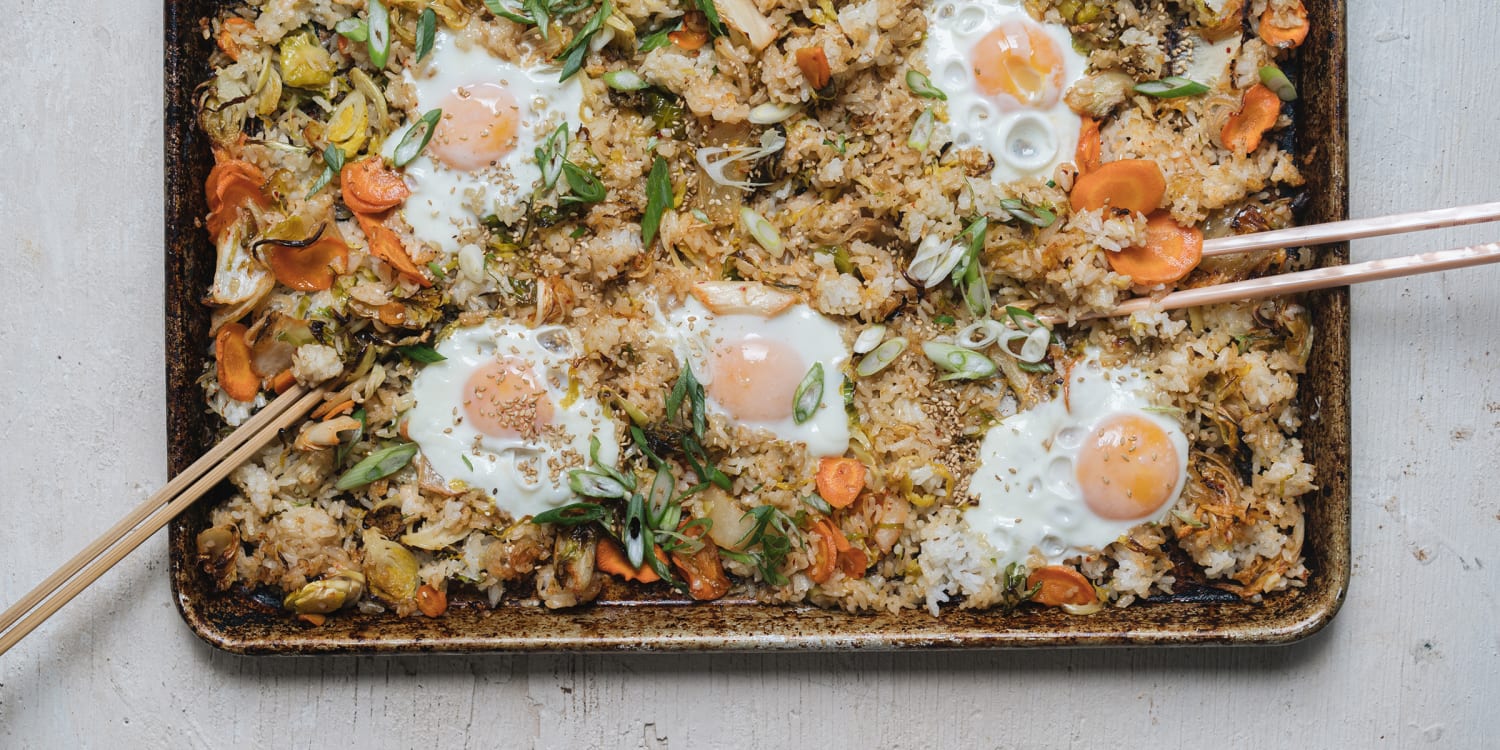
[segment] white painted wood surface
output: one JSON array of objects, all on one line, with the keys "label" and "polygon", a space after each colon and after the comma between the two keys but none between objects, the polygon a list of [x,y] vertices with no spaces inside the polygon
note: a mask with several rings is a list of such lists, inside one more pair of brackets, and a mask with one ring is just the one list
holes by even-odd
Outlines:
[{"label": "white painted wood surface", "polygon": [[[0,662],[0,747],[589,747],[696,748],[791,744],[842,748],[1190,746],[1223,747],[1495,747],[1500,726],[1500,556],[1492,551],[1500,538],[1500,374],[1500,270],[1490,268],[1379,284],[1354,293],[1354,577],[1345,609],[1324,633],[1305,643],[1275,649],[746,656],[253,659],[220,654],[191,636],[169,601],[164,538],[159,535]],[[5,439],[0,445],[0,602],[11,602],[164,481],[162,339],[160,9],[152,3],[6,0],[0,42],[8,57],[0,80],[0,405]],[[1364,0],[1350,6],[1353,215],[1500,199],[1500,78],[1493,53],[1500,17],[1487,1]],[[1356,244],[1356,260],[1500,239],[1500,226]]]}]

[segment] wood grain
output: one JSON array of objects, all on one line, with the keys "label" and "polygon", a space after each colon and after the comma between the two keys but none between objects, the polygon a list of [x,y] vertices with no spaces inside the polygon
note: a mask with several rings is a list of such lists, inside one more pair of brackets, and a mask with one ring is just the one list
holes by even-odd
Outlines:
[{"label": "wood grain", "polygon": [[[1275,649],[804,656],[263,659],[226,656],[198,642],[183,626],[170,600],[160,534],[0,662],[0,747],[280,746],[713,748],[781,744],[895,748],[1168,746],[1243,747],[1487,747],[1500,729],[1500,631],[1493,619],[1500,606],[1500,491],[1500,366],[1500,270],[1480,269],[1354,289],[1355,576],[1344,610],[1324,633],[1307,643]],[[159,253],[161,190],[160,12],[150,5],[23,1],[8,5],[0,46],[18,53],[0,81],[0,131],[7,134],[5,182],[0,195],[6,273],[0,275],[0,402],[8,439],[0,444],[1,601],[13,601],[165,480]],[[1500,153],[1491,146],[1500,100],[1491,44],[1500,34],[1500,16],[1476,2],[1445,4],[1370,0],[1349,4],[1354,217],[1500,199]],[[1416,245],[1402,237],[1356,242],[1355,261],[1500,239],[1492,227],[1437,232]]]}]

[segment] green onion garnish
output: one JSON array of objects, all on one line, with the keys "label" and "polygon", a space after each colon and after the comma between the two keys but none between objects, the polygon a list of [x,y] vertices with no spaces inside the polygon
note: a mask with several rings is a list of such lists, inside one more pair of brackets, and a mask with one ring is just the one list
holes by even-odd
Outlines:
[{"label": "green onion garnish", "polygon": [[371,63],[377,70],[385,68],[388,60],[390,48],[390,33],[388,12],[381,0],[369,0],[367,5],[368,19],[367,26],[368,39],[367,50]]},{"label": "green onion garnish", "polygon": [[1274,65],[1269,65],[1259,68],[1259,77],[1261,82],[1278,96],[1284,102],[1296,101],[1298,96],[1295,86],[1280,68]]},{"label": "green onion garnish", "polygon": [[633,71],[625,70],[618,70],[605,73],[602,78],[606,85],[615,90],[631,92],[642,90],[651,86],[643,77]]},{"label": "green onion garnish", "polygon": [[643,245],[649,248],[656,235],[663,213],[673,200],[673,192],[668,168],[664,159],[658,155],[654,157],[653,164],[647,179],[647,203],[641,222]]},{"label": "green onion garnish", "polygon": [[569,161],[564,161],[562,165],[562,171],[572,193],[561,198],[561,202],[565,204],[584,203],[597,203],[603,201],[606,196],[606,190],[600,181],[591,173]]},{"label": "green onion garnish", "polygon": [[605,499],[624,498],[629,492],[624,485],[614,478],[601,473],[587,470],[576,469],[569,472],[569,484],[574,493],[581,496]]},{"label": "green onion garnish", "polygon": [[446,357],[437,352],[433,347],[424,345],[413,345],[409,346],[398,347],[397,351],[407,358],[421,363],[428,364],[445,361]]},{"label": "green onion garnish", "polygon": [[742,222],[746,231],[767,251],[773,253],[780,253],[783,248],[782,239],[773,225],[763,216],[749,207],[742,207],[740,212]]},{"label": "green onion garnish", "polygon": [[349,490],[367,485],[396,473],[406,466],[416,454],[418,447],[416,443],[399,443],[373,452],[339,477],[335,485],[338,490]]},{"label": "green onion garnish", "polygon": [[428,7],[423,9],[418,19],[415,46],[416,61],[420,62],[432,50],[435,40],[436,15],[432,8]]},{"label": "green onion garnish", "polygon": [[946,94],[933,85],[929,77],[918,70],[909,69],[905,76],[905,81],[909,89],[919,97],[940,100],[947,100]]},{"label": "green onion garnish", "polygon": [[860,377],[869,377],[883,370],[893,362],[907,349],[909,342],[905,337],[898,336],[885,341],[874,349],[855,366],[855,373]]},{"label": "green onion garnish", "polygon": [[809,420],[820,407],[824,389],[824,369],[821,362],[815,362],[809,370],[795,391],[793,399],[793,418],[795,424],[802,424]]},{"label": "green onion garnish", "polygon": [[1001,207],[1007,211],[1013,218],[1041,228],[1049,227],[1056,221],[1057,217],[1053,211],[1032,204],[1022,199],[1008,198],[1000,201]]},{"label": "green onion garnish", "polygon": [[1173,98],[1200,95],[1210,90],[1207,85],[1179,76],[1170,76],[1161,80],[1144,82],[1134,85],[1134,92],[1160,98]]},{"label": "green onion garnish", "polygon": [[564,526],[571,526],[595,522],[602,522],[610,519],[612,515],[604,506],[595,503],[581,502],[567,505],[536,515],[530,521],[535,524],[556,524]]},{"label": "green onion garnish", "polygon": [[442,109],[433,109],[426,113],[406,131],[394,152],[393,163],[396,167],[403,167],[417,157],[429,142],[442,115]]},{"label": "green onion garnish", "polygon": [[976,380],[993,376],[997,370],[996,364],[985,356],[969,349],[949,344],[929,341],[923,344],[923,351],[927,358],[948,374],[939,379],[942,381],[957,380]]},{"label": "green onion garnish", "polygon": [[920,152],[925,152],[928,148],[935,125],[935,117],[931,108],[927,108],[919,116],[913,126],[907,142],[908,146]]},{"label": "green onion garnish", "polygon": [[337,33],[353,42],[359,43],[368,41],[369,35],[369,28],[367,22],[361,19],[350,17],[339,22],[334,29]]}]

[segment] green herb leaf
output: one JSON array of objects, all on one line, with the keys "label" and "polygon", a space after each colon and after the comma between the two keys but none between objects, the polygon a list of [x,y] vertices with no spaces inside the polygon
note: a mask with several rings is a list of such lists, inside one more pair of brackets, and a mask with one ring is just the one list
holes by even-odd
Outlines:
[{"label": "green herb leaf", "polygon": [[435,348],[425,345],[398,346],[397,350],[400,354],[408,359],[421,363],[428,364],[445,361],[446,357],[437,352]]},{"label": "green herb leaf", "polygon": [[1049,209],[1032,204],[1022,199],[1014,198],[1007,198],[1000,201],[1001,207],[1015,219],[1022,221],[1040,228],[1050,227],[1056,221],[1057,217],[1055,213]]},{"label": "green herb leaf", "polygon": [[706,16],[710,29],[712,36],[723,36],[727,33],[717,10],[714,0],[694,0],[694,4]]},{"label": "green herb leaf", "polygon": [[565,160],[562,165],[562,172],[572,193],[562,197],[561,202],[565,204],[576,203],[584,204],[602,202],[606,196],[606,190],[597,177],[573,163]]},{"label": "green herb leaf", "polygon": [[793,418],[795,424],[802,424],[809,420],[821,406],[824,389],[824,369],[821,362],[815,362],[809,370],[795,391],[793,399]]},{"label": "green herb leaf", "polygon": [[1205,93],[1210,90],[1207,85],[1179,76],[1170,76],[1160,80],[1140,83],[1134,86],[1134,92],[1160,98],[1173,98],[1198,95]]},{"label": "green herb leaf", "polygon": [[337,172],[330,166],[326,166],[319,177],[310,188],[305,197],[310,198],[328,185]]},{"label": "green herb leaf", "polygon": [[474,470],[473,464],[469,457],[466,453],[459,453],[460,457],[470,471]]},{"label": "green herb leaf", "polygon": [[682,20],[678,19],[673,22],[641,38],[639,45],[639,52],[643,54],[659,48],[665,47],[671,43],[670,34],[682,28]]},{"label": "green herb leaf", "polygon": [[652,167],[648,176],[646,190],[647,202],[641,224],[643,243],[648,250],[656,236],[663,213],[671,205],[673,198],[672,186],[666,161],[659,155],[654,157]]},{"label": "green herb leaf", "polygon": [[433,109],[424,114],[420,119],[407,130],[394,152],[393,164],[397,167],[403,167],[417,157],[429,142],[442,115],[442,109]]},{"label": "green herb leaf", "polygon": [[390,46],[389,14],[381,0],[368,0],[367,7],[367,31],[368,35],[367,50],[371,63],[377,70],[384,69],[388,61]]},{"label": "green herb leaf", "polygon": [[345,491],[364,486],[398,472],[409,463],[418,450],[417,443],[399,443],[373,452],[339,477],[335,485],[337,489]]},{"label": "green herb leaf", "polygon": [[418,20],[416,32],[415,51],[416,59],[419,63],[432,49],[435,41],[436,19],[435,11],[430,7],[423,9]]},{"label": "green herb leaf", "polygon": [[818,513],[828,516],[832,515],[834,511],[833,507],[827,501],[817,494],[813,494],[803,499],[803,502]]},{"label": "green herb leaf", "polygon": [[369,28],[366,20],[350,17],[339,22],[334,29],[337,33],[353,42],[359,43],[368,41],[369,35]]},{"label": "green herb leaf", "polygon": [[535,524],[555,524],[565,526],[571,526],[595,522],[604,523],[612,518],[612,513],[602,505],[586,502],[580,502],[563,506],[534,516],[530,521]]}]

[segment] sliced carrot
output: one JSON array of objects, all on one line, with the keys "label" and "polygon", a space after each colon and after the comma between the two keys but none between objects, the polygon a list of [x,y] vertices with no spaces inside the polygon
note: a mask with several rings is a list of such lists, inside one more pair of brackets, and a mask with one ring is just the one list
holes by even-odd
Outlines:
[{"label": "sliced carrot", "polygon": [[865,486],[866,469],[860,461],[852,458],[824,457],[820,461],[816,479],[816,485],[820,496],[832,506],[836,508],[846,507],[855,501]]},{"label": "sliced carrot", "polygon": [[271,384],[274,391],[278,394],[283,393],[292,387],[296,382],[295,376],[290,368],[288,368],[275,375],[272,379]]},{"label": "sliced carrot", "polygon": [[349,248],[337,234],[337,229],[327,232],[316,242],[304,249],[272,244],[263,253],[268,265],[279,283],[300,291],[320,291],[330,289],[338,275],[335,264],[341,267],[347,262]]},{"label": "sliced carrot", "polygon": [[[635,581],[643,583],[652,583],[660,580],[660,576],[648,565],[644,564],[639,568],[632,567],[625,553],[615,541],[606,538],[599,541],[596,552],[596,567],[599,571],[616,576],[628,581]],[[664,553],[657,547],[656,553],[660,556]]]},{"label": "sliced carrot", "polygon": [[363,159],[346,163],[340,173],[342,196],[345,204],[355,213],[376,214],[399,205],[408,197],[410,192],[401,174],[385,167],[383,160],[380,156],[371,156]]},{"label": "sliced carrot", "polygon": [[1118,252],[1108,253],[1109,264],[1116,273],[1129,276],[1135,284],[1146,286],[1173,283],[1188,275],[1202,261],[1203,233],[1195,227],[1184,227],[1175,222],[1167,211],[1153,213],[1148,219],[1146,245],[1127,248]]},{"label": "sliced carrot", "polygon": [[[806,573],[813,582],[821,584],[827,581],[836,569],[839,553],[835,538],[843,539],[843,535],[837,531],[830,519],[823,517],[813,523],[810,530],[816,534],[816,544]],[[847,540],[843,543],[847,546]]]},{"label": "sliced carrot", "polygon": [[355,407],[355,402],[351,399],[347,399],[331,408],[322,416],[322,421],[327,421],[341,415],[352,413]]},{"label": "sliced carrot", "polygon": [[398,301],[392,301],[381,306],[377,311],[379,320],[386,325],[394,327],[401,326],[406,322],[406,309],[404,304]]},{"label": "sliced carrot", "polygon": [[1263,13],[1260,19],[1259,34],[1263,41],[1274,47],[1290,49],[1300,46],[1305,40],[1310,30],[1310,23],[1307,11],[1303,3],[1297,0],[1290,11],[1295,20],[1293,26],[1284,26],[1277,23],[1277,15],[1269,5]]},{"label": "sliced carrot", "polygon": [[1227,0],[1219,12],[1218,19],[1213,25],[1204,28],[1202,35],[1205,39],[1212,41],[1218,41],[1240,31],[1244,18],[1245,0]]},{"label": "sliced carrot", "polygon": [[1079,175],[1084,175],[1099,169],[1101,162],[1102,141],[1098,121],[1091,117],[1083,116],[1079,140],[1075,155],[1075,164]]},{"label": "sliced carrot", "polygon": [[215,339],[215,354],[219,385],[230,398],[239,401],[252,401],[260,391],[261,377],[253,369],[251,348],[246,338],[247,327],[238,323],[230,323],[221,328]]},{"label": "sliced carrot", "polygon": [[325,624],[327,619],[325,615],[312,613],[302,613],[297,615],[297,619],[307,623],[315,627],[319,627]]},{"label": "sliced carrot", "polygon": [[1132,159],[1108,162],[1082,176],[1075,181],[1070,197],[1071,206],[1077,211],[1096,210],[1108,207],[1142,213],[1149,213],[1158,207],[1165,196],[1166,188],[1165,178],[1157,164],[1151,160]]},{"label": "sliced carrot", "polygon": [[709,29],[706,15],[700,11],[690,11],[683,15],[683,28],[668,34],[668,38],[680,48],[686,51],[693,51],[699,49],[705,45],[709,38]]},{"label": "sliced carrot", "polygon": [[690,596],[696,601],[707,601],[719,599],[728,593],[731,584],[724,570],[717,545],[710,539],[704,537],[704,527],[700,526],[685,527],[682,533],[700,540],[703,545],[698,551],[690,555],[674,552],[670,555],[673,566],[688,582]]},{"label": "sliced carrot", "polygon": [[418,590],[416,596],[418,608],[425,616],[434,618],[442,615],[446,610],[448,606],[446,594],[442,591],[428,584],[423,584]]},{"label": "sliced carrot", "polygon": [[240,54],[238,43],[234,40],[233,35],[243,33],[253,28],[253,24],[246,19],[239,17],[230,17],[222,22],[216,38],[217,46],[234,61],[238,61]]},{"label": "sliced carrot", "polygon": [[270,204],[262,189],[265,179],[263,172],[251,163],[236,159],[225,159],[218,162],[211,171],[205,183],[206,196],[210,214],[205,224],[212,236],[216,237],[237,219],[239,208],[252,203],[264,208]]},{"label": "sliced carrot", "polygon": [[1252,153],[1260,146],[1263,136],[1275,125],[1280,113],[1282,102],[1274,92],[1263,84],[1257,84],[1245,92],[1241,109],[1229,118],[1221,132],[1221,140],[1225,148],[1235,153],[1244,154]]},{"label": "sliced carrot", "polygon": [[396,270],[404,276],[423,287],[432,286],[430,282],[406,252],[398,235],[374,217],[359,213],[355,214],[359,225],[366,235],[371,254],[391,265]]},{"label": "sliced carrot", "polygon": [[1085,605],[1095,602],[1097,598],[1096,592],[1088,579],[1075,569],[1067,566],[1046,566],[1033,571],[1028,577],[1026,585],[1028,590],[1040,584],[1041,588],[1030,600],[1048,606],[1059,606],[1063,604]]}]

